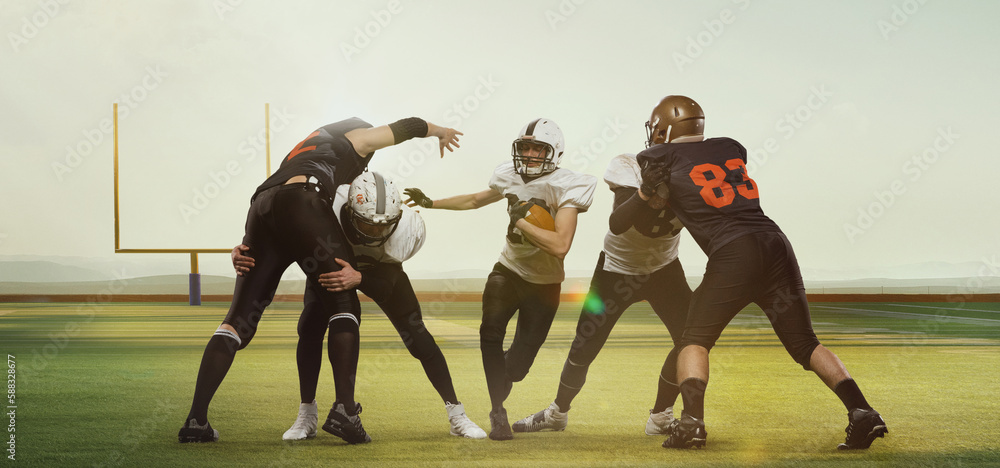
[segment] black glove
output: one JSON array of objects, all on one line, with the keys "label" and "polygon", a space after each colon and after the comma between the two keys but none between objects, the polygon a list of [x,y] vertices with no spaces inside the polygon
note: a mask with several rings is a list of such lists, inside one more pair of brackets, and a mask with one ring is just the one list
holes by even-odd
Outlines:
[{"label": "black glove", "polygon": [[420,206],[428,209],[433,208],[433,200],[426,196],[420,189],[416,188],[404,188],[404,194],[413,202]]},{"label": "black glove", "polygon": [[515,225],[517,221],[524,218],[528,213],[531,207],[535,206],[535,203],[531,202],[526,202],[522,201],[514,205],[509,208],[510,224],[511,226]]},{"label": "black glove", "polygon": [[642,182],[639,189],[645,197],[651,197],[657,193],[657,186],[663,183],[668,183],[670,174],[669,168],[664,164],[647,163],[641,170],[641,174]]}]

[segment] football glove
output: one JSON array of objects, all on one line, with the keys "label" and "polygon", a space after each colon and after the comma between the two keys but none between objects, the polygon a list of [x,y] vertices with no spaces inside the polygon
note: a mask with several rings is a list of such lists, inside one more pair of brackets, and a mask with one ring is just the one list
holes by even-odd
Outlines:
[{"label": "football glove", "polygon": [[653,163],[647,163],[641,170],[641,175],[642,181],[639,188],[643,195],[647,197],[651,197],[657,194],[657,187],[661,184],[668,184],[670,173],[669,169],[666,165]]},{"label": "football glove", "polygon": [[404,188],[404,194],[413,202],[422,207],[429,209],[433,207],[433,200],[426,196],[420,189],[416,188]]},{"label": "football glove", "polygon": [[528,213],[531,207],[535,206],[535,203],[522,201],[514,205],[509,208],[510,222],[512,226],[519,220],[524,218]]}]

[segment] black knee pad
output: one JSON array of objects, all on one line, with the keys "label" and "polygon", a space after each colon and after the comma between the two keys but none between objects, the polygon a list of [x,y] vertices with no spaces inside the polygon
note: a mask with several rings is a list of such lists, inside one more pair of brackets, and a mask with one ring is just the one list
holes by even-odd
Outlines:
[{"label": "black knee pad", "polygon": [[[236,331],[236,337],[232,336],[231,332],[228,334],[224,334],[224,336],[228,336],[238,342],[237,350],[241,350],[248,346],[255,335],[260,315],[257,315],[255,321],[253,316],[248,320],[240,318],[236,320],[236,323],[229,323]],[[217,334],[224,330],[220,328],[216,333]]]},{"label": "black knee pad", "polygon": [[802,366],[804,370],[810,371],[811,369],[810,364],[811,356],[820,343],[817,338],[815,341],[810,341],[797,344],[792,348],[786,348],[786,349],[793,359]]},{"label": "black knee pad", "polygon": [[494,325],[490,325],[485,323],[480,326],[480,339],[481,345],[498,343],[502,346],[506,331],[505,327],[501,327]]},{"label": "black knee pad", "polygon": [[424,329],[415,333],[411,334],[408,338],[403,341],[411,356],[421,361],[433,358],[437,355],[441,353],[432,336]]}]

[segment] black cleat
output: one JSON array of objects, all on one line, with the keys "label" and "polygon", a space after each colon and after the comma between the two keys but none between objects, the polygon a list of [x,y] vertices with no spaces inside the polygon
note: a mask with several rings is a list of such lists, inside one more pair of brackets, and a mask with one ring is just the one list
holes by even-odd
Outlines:
[{"label": "black cleat", "polygon": [[669,435],[662,445],[665,448],[697,448],[706,446],[707,433],[705,429],[704,421],[693,417],[685,413],[681,419],[674,420],[667,429]]},{"label": "black cleat", "polygon": [[211,427],[207,421],[205,425],[198,425],[196,419],[192,418],[181,428],[178,434],[178,439],[180,443],[189,443],[216,442],[219,438],[219,433]]},{"label": "black cleat", "polygon": [[325,431],[339,437],[350,444],[369,443],[371,439],[364,429],[359,416],[362,410],[360,403],[355,403],[355,413],[352,415],[348,415],[344,404],[339,402],[335,402],[322,428]]},{"label": "black cleat", "polygon": [[878,412],[873,409],[863,409],[857,408],[849,411],[849,424],[845,430],[847,435],[845,442],[838,445],[838,449],[842,450],[865,449],[869,448],[876,438],[884,437],[888,432],[886,424]]},{"label": "black cleat", "polygon": [[489,415],[490,416],[491,430],[489,437],[490,439],[499,441],[510,440],[514,439],[511,427],[509,424],[507,414],[505,409],[501,407],[501,408],[491,411]]}]

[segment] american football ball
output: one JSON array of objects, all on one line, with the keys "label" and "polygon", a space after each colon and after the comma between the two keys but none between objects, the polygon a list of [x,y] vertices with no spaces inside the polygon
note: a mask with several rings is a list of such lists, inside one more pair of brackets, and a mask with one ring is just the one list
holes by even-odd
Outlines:
[{"label": "american football ball", "polygon": [[538,205],[532,205],[524,219],[529,223],[546,230],[553,231],[555,230],[554,219],[544,208]]}]

